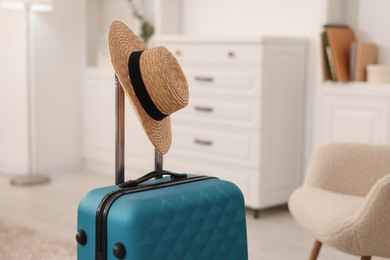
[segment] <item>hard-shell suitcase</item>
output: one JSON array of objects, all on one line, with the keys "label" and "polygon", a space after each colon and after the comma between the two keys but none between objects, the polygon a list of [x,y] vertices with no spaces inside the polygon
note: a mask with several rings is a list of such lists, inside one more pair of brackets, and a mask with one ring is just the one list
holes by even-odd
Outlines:
[{"label": "hard-shell suitcase", "polygon": [[134,181],[124,182],[123,152],[124,130],[123,90],[116,79],[116,160],[116,185],[95,189],[86,194],[79,204],[76,241],[78,242],[77,251],[78,260],[131,259],[135,260],[156,259],[248,259],[244,198],[240,190],[232,183],[211,177],[186,174],[179,174],[161,170],[162,166],[162,155],[156,152],[154,171]]}]

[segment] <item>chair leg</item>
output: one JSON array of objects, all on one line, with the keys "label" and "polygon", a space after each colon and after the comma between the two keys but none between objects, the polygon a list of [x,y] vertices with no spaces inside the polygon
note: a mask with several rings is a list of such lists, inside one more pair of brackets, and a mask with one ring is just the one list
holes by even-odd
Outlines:
[{"label": "chair leg", "polygon": [[371,256],[363,256],[362,255],[361,260],[371,260]]},{"label": "chair leg", "polygon": [[317,240],[316,239],[313,245],[309,260],[316,260],[319,254],[320,249],[321,249],[322,244],[323,243]]}]

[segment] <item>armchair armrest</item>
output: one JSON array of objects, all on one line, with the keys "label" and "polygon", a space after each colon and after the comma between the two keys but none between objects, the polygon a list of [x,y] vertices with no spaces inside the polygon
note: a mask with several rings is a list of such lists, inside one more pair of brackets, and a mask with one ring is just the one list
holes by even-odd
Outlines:
[{"label": "armchair armrest", "polygon": [[304,183],[305,186],[313,186],[340,193],[358,196],[365,196],[376,182],[379,179],[390,172],[390,146],[367,144],[339,143],[334,143],[322,146],[313,154],[308,167]]},{"label": "armchair armrest", "polygon": [[[390,257],[390,173],[377,181],[367,195],[362,204],[355,214],[353,222],[355,229],[355,234],[359,242],[360,250],[367,252],[366,254],[379,256]],[[372,250],[372,253],[367,251]]]}]

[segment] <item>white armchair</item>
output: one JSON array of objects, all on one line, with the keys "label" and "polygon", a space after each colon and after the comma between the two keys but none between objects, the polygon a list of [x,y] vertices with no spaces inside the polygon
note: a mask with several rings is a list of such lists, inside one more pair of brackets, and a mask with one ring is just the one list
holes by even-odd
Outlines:
[{"label": "white armchair", "polygon": [[360,256],[364,259],[369,259],[374,256],[390,257],[390,146],[379,145],[357,144],[338,143],[322,146],[316,151],[310,161],[303,186],[296,190],[289,199],[289,209],[296,221],[309,233],[316,238],[310,258],[312,260],[316,260],[322,243],[353,255]]}]

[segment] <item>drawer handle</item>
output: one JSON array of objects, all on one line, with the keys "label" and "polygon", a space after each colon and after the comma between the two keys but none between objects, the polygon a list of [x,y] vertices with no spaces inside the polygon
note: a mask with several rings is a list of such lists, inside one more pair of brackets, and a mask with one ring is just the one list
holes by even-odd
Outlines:
[{"label": "drawer handle", "polygon": [[200,76],[196,76],[195,79],[196,81],[207,82],[212,82],[215,80],[211,77]]},{"label": "drawer handle", "polygon": [[230,58],[234,58],[235,57],[235,53],[233,51],[229,51],[228,54],[228,55]]},{"label": "drawer handle", "polygon": [[179,50],[176,50],[175,52],[176,56],[181,56],[182,54],[183,53]]},{"label": "drawer handle", "polygon": [[212,146],[213,144],[213,142],[209,140],[195,139],[194,138],[194,142],[197,144],[207,146]]},{"label": "drawer handle", "polygon": [[196,106],[193,108],[197,111],[204,112],[213,112],[213,108],[211,107]]}]

